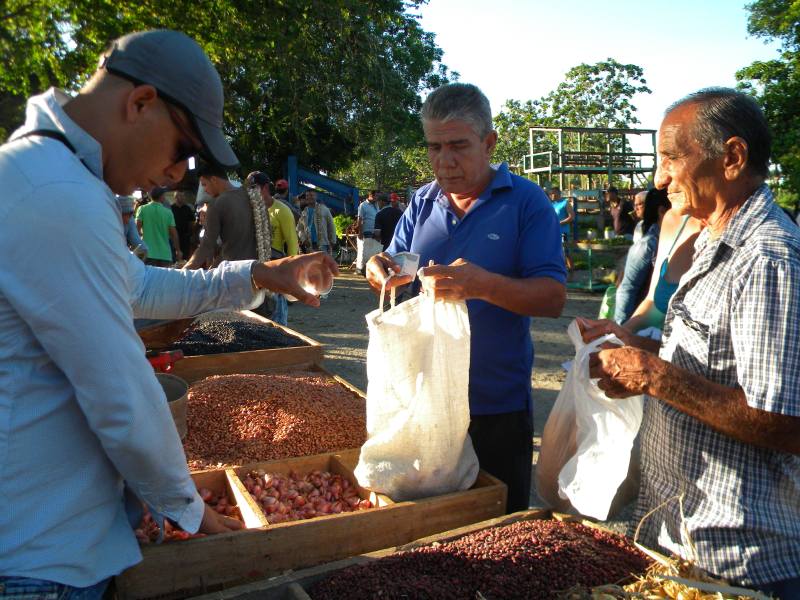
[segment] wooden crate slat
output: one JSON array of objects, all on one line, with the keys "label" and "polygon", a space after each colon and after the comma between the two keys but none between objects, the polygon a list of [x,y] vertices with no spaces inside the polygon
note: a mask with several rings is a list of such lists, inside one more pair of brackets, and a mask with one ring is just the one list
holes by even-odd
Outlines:
[{"label": "wooden crate slat", "polygon": [[[168,544],[143,547],[144,561],[128,570],[116,579],[118,595],[122,600],[160,597],[165,599],[195,595],[216,587],[233,585],[251,579],[275,576],[286,571],[329,562],[385,548],[392,548],[429,535],[500,515],[505,509],[506,487],[495,478],[481,471],[473,489],[414,501],[393,503],[387,498],[376,498],[377,508],[314,518]],[[256,467],[273,472],[344,469],[350,474],[358,459],[359,449],[344,452],[258,463],[233,469],[204,471],[193,474],[197,481],[223,473],[238,504],[248,511],[247,493],[233,475],[243,474]]]},{"label": "wooden crate slat", "polygon": [[[300,339],[308,345],[282,348],[275,348],[238,352],[189,356],[175,363],[171,373],[191,383],[212,375],[247,373],[261,373],[280,368],[321,363],[324,358],[324,346],[306,335],[276,323],[251,311],[244,310],[238,312],[249,319],[280,330],[287,335]],[[140,336],[148,347],[165,348],[175,342],[194,319],[179,319],[164,324],[141,330]]]}]

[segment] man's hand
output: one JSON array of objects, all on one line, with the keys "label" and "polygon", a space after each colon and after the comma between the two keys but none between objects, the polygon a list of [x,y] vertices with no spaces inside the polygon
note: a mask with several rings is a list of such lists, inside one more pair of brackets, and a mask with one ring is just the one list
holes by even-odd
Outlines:
[{"label": "man's hand", "polygon": [[219,514],[213,508],[208,505],[204,505],[204,514],[200,525],[199,532],[206,534],[215,534],[228,532],[243,529],[245,524],[236,519]]},{"label": "man's hand", "polygon": [[388,253],[383,252],[371,257],[367,263],[365,271],[367,280],[374,291],[379,293],[385,281],[387,290],[410,283],[414,279],[409,275],[390,275],[389,268],[395,273],[399,273],[401,268]]},{"label": "man's hand", "polygon": [[611,349],[607,349],[590,355],[589,366],[590,377],[599,379],[598,386],[609,398],[624,398],[649,392],[651,381],[656,372],[660,360],[653,353],[629,346],[624,346]]},{"label": "man's hand", "polygon": [[635,336],[614,321],[607,319],[595,320],[577,316],[576,321],[583,340],[586,344],[598,338],[608,334],[614,334],[626,345],[631,345],[635,346],[634,339]]},{"label": "man's hand", "polygon": [[318,289],[327,289],[332,283],[333,279],[338,273],[338,265],[331,256],[324,252],[313,253],[287,257],[263,263],[254,264],[252,272],[253,280],[258,288],[293,296],[305,304],[316,307],[320,304],[319,298],[315,295],[304,290],[302,286],[311,284]]},{"label": "man's hand", "polygon": [[457,301],[483,297],[489,272],[478,266],[459,258],[449,265],[437,265],[425,267],[421,270],[421,278],[422,286],[426,293],[433,293],[436,300],[442,300]]}]

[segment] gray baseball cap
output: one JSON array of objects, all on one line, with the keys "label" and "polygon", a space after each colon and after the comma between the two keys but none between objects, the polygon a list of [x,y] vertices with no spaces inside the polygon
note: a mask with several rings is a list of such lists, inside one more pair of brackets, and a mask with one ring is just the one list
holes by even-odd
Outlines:
[{"label": "gray baseball cap", "polygon": [[235,168],[240,163],[222,132],[224,96],[220,77],[210,60],[200,46],[190,37],[180,32],[171,30],[151,30],[129,34],[114,41],[101,59],[100,66],[111,73],[140,84],[152,84],[162,98],[184,109],[192,121],[203,143],[205,158],[229,169]]}]

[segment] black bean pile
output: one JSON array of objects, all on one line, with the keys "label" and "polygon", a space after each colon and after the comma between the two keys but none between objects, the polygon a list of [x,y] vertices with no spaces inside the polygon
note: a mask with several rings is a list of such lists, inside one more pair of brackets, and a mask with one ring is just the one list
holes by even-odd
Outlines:
[{"label": "black bean pile", "polygon": [[196,320],[169,349],[181,349],[185,356],[190,356],[303,346],[309,345],[303,340],[287,334],[279,328],[242,317],[236,313],[214,313],[214,315]]},{"label": "black bean pile", "polygon": [[648,559],[623,537],[575,523],[568,523],[552,520],[519,521],[503,527],[493,527],[470,534],[449,542],[427,546],[381,558],[373,562],[346,568],[315,584],[309,592],[313,600],[358,599],[473,599],[481,596],[489,600],[512,598],[538,600],[557,599],[561,593],[578,584],[589,587],[618,582],[635,574],[643,574],[648,565]]}]

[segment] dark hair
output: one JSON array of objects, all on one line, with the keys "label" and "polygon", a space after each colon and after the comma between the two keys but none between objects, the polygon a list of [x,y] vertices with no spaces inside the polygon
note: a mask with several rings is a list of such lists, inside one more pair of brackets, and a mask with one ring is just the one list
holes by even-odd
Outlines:
[{"label": "dark hair", "polygon": [[152,200],[156,201],[160,199],[169,189],[165,187],[155,187],[149,192],[149,196],[150,196]]},{"label": "dark hair", "polygon": [[763,111],[752,96],[729,88],[714,87],[702,89],[683,98],[669,107],[666,112],[667,115],[677,108],[686,104],[697,104],[697,110],[693,130],[694,137],[707,158],[716,158],[724,152],[724,143],[732,137],[741,137],[746,143],[748,148],[747,167],[754,173],[763,177],[767,177],[771,146],[771,135]]},{"label": "dark hair", "polygon": [[204,161],[198,161],[197,168],[197,177],[218,177],[222,179],[227,179],[228,177],[225,168],[215,163]]},{"label": "dark hair", "polygon": [[618,191],[617,187],[613,186],[609,186],[605,191],[608,193],[613,193],[618,195]]},{"label": "dark hair", "polygon": [[260,171],[253,171],[246,177],[246,184],[248,188],[256,187],[261,188],[265,185],[268,185],[268,188],[271,195],[274,194],[274,185],[268,175]]},{"label": "dark hair", "polygon": [[649,189],[645,199],[645,206],[643,220],[642,231],[645,235],[653,224],[658,222],[659,216],[659,208],[663,207],[668,210],[671,208],[671,202],[669,201],[666,189]]}]

